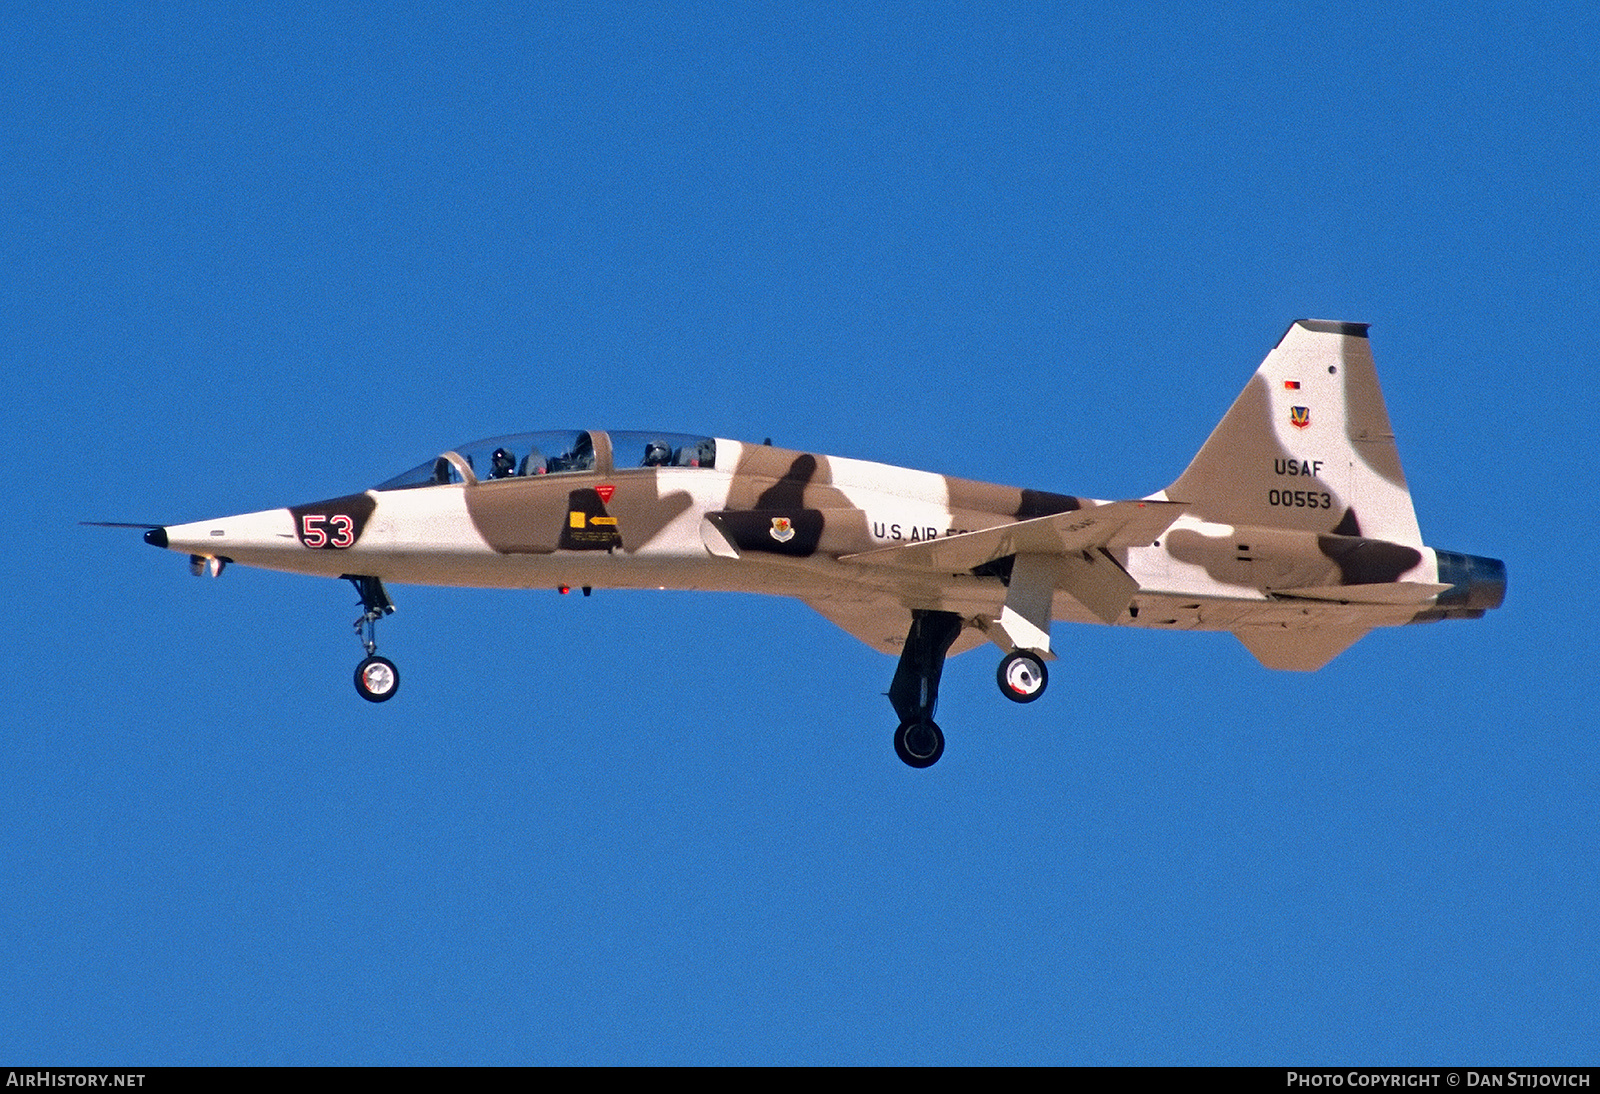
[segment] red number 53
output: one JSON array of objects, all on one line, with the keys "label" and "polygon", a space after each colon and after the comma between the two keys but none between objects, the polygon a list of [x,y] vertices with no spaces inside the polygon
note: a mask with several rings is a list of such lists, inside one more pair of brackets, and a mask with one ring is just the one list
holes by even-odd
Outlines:
[{"label": "red number 53", "polygon": [[345,514],[314,514],[308,513],[301,516],[301,536],[304,546],[314,549],[325,548],[343,549],[351,547],[355,541],[353,520]]}]

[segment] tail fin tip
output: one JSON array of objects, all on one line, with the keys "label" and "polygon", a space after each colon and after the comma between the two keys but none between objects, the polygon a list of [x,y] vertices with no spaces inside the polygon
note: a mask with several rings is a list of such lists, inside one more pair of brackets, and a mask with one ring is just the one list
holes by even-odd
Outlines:
[{"label": "tail fin tip", "polygon": [[[1285,332],[1284,338],[1298,326],[1314,333],[1323,333],[1362,338],[1367,338],[1371,324],[1313,319],[1300,319],[1291,324]],[[1280,346],[1283,338],[1279,342]]]}]

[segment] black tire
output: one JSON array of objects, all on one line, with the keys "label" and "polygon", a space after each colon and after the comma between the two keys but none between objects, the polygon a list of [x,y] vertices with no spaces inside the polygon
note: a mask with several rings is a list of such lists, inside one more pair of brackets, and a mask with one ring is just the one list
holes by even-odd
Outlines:
[{"label": "black tire", "polygon": [[400,681],[399,673],[394,663],[383,657],[374,655],[367,658],[358,665],[354,675],[356,689],[363,699],[375,703],[385,702],[397,693]]},{"label": "black tire", "polygon": [[944,737],[938,725],[931,720],[902,723],[895,733],[894,742],[896,753],[903,762],[914,768],[926,768],[937,762],[945,749]]},{"label": "black tire", "polygon": [[1048,674],[1043,660],[1031,652],[1015,649],[1002,660],[997,671],[997,680],[1001,693],[1013,702],[1030,703],[1042,696],[1048,684]]}]

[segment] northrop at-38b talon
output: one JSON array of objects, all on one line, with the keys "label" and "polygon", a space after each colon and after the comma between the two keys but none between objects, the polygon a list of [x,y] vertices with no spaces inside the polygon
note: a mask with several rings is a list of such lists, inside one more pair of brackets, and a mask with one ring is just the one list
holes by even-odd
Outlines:
[{"label": "northrop at-38b talon", "polygon": [[796,597],[874,648],[900,657],[887,694],[899,721],[893,745],[905,764],[925,768],[941,758],[945,737],[933,719],[945,658],[988,641],[999,647],[998,690],[1011,702],[1030,703],[1045,693],[1054,619],[1164,630],[1226,630],[1272,669],[1316,670],[1375,627],[1479,616],[1502,603],[1507,573],[1499,560],[1432,549],[1423,543],[1374,367],[1365,325],[1304,319],[1291,325],[1185,471],[1166,489],[1139,499],[1107,501],[971,481],[879,464],[708,437],[658,432],[548,432],[504,436],[457,447],[369,490],[323,501],[145,531],[146,542],[190,556],[194,571],[218,574],[229,563],[347,579],[358,589],[365,612],[355,626],[367,654],[354,675],[361,696],[378,703],[396,695],[400,677],[392,662],[376,654],[375,626],[393,608],[385,583],[527,588],[730,590]]}]

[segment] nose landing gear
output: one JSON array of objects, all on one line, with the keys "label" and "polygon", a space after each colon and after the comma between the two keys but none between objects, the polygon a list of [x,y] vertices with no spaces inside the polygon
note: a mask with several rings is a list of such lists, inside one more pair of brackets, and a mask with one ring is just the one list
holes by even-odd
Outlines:
[{"label": "nose landing gear", "polygon": [[370,655],[357,666],[354,679],[357,692],[365,699],[374,703],[386,701],[398,691],[399,673],[392,661],[380,656]]},{"label": "nose landing gear", "polygon": [[397,692],[400,680],[398,670],[393,662],[376,654],[375,630],[377,621],[396,610],[378,578],[362,575],[343,575],[357,588],[364,610],[363,615],[354,623],[354,629],[368,656],[357,666],[354,677],[357,693],[370,702],[383,702],[393,697]]}]

